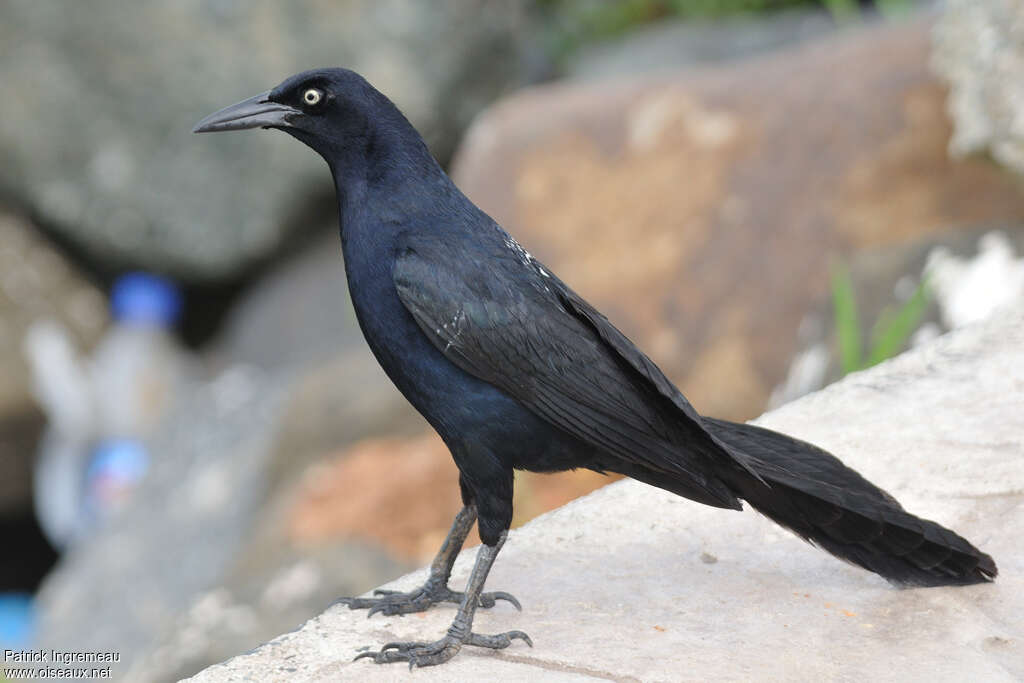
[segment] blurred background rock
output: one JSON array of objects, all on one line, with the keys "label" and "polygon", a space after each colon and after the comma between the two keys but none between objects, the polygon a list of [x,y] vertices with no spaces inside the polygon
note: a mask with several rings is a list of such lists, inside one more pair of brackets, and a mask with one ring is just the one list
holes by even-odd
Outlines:
[{"label": "blurred background rock", "polygon": [[[0,568],[0,641],[13,645],[121,651],[115,678],[169,681],[248,649],[302,622],[339,595],[363,592],[430,558],[459,504],[454,466],[444,447],[383,376],[362,341],[348,302],[329,175],[316,158],[281,134],[195,137],[187,133],[198,118],[308,67],[340,64],[358,70],[399,104],[469,195],[649,352],[703,412],[742,420],[1024,295],[1024,205],[1016,112],[1024,10],[1012,2],[694,0],[368,1],[278,3],[225,1],[64,3],[12,0],[0,6],[0,73],[7,88],[0,125],[0,523],[10,550]],[[85,425],[63,472],[86,491],[98,448],[116,435],[94,418],[109,398],[98,351],[125,322],[106,300],[121,274],[139,269],[167,277],[182,294],[182,317],[166,341],[182,359],[154,424],[137,437],[139,478],[121,481],[116,504],[73,541],[47,537],[36,514],[48,475],[38,455],[68,418],[54,415],[54,389]],[[516,525],[609,481],[592,473],[517,477]],[[68,380],[46,385],[39,372]]]},{"label": "blurred background rock", "polygon": [[517,37],[526,31],[524,7],[518,3],[423,3],[406,0],[282,3],[196,0],[182,3],[42,3],[6,2],[0,40],[3,46],[2,79],[20,94],[9,103],[0,126],[0,149],[5,157],[2,182],[63,240],[108,267],[148,267],[191,280],[218,279],[232,275],[273,253],[309,225],[302,218],[333,192],[319,161],[278,135],[265,147],[255,148],[238,139],[200,142],[181,137],[198,115],[248,91],[262,91],[302,65],[345,65],[360,71],[394,97],[442,156],[449,154],[462,128],[485,103],[528,78],[528,64]]}]

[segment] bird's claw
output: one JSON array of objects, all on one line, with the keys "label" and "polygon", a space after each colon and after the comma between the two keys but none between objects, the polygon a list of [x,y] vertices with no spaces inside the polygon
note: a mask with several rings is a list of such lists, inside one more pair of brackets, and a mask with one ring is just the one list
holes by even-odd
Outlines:
[{"label": "bird's claw", "polygon": [[[502,600],[507,601],[515,607],[518,611],[522,611],[521,605],[517,599],[509,593],[502,591],[481,593],[478,603],[479,607],[486,608],[491,608],[495,606],[497,600]],[[461,604],[462,593],[457,593]]]},{"label": "bird's claw", "polygon": [[494,649],[503,649],[509,646],[514,639],[522,639],[529,647],[533,647],[532,639],[523,631],[514,630],[494,635],[487,635],[471,633],[465,644]]},{"label": "bird's claw", "polygon": [[367,598],[348,597],[339,599],[334,603],[346,605],[352,610],[363,609],[368,609],[367,618],[377,613],[382,613],[387,616],[424,611],[444,597],[437,591],[431,591],[425,586],[408,593],[378,590],[373,593],[381,597]]},{"label": "bird's claw", "polygon": [[[409,592],[378,589],[374,591],[375,598],[340,598],[334,603],[347,605],[351,609],[368,609],[367,617],[380,613],[386,616],[391,616],[425,611],[435,604],[443,602],[461,604],[465,593],[451,590],[445,586],[439,588],[434,584],[428,584]],[[521,612],[522,608],[518,600],[511,594],[501,591],[481,593],[478,606],[482,608],[493,608],[498,600],[507,601]]]},{"label": "bird's claw", "polygon": [[386,643],[379,651],[367,651],[356,656],[353,661],[365,658],[372,658],[375,663],[385,664],[403,661],[408,662],[410,668],[432,666],[446,662],[456,655],[464,644],[493,649],[503,649],[509,646],[513,640],[520,639],[533,648],[532,639],[523,631],[510,631],[493,635],[483,635],[470,632],[463,639],[450,633],[441,639],[432,643],[419,641]]}]

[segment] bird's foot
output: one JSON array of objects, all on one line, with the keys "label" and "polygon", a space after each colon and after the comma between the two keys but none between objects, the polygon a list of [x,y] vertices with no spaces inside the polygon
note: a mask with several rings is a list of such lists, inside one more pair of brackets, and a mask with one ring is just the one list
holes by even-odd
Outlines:
[{"label": "bird's foot", "polygon": [[[368,617],[378,613],[391,616],[425,611],[435,604],[443,602],[461,604],[465,593],[451,590],[445,585],[427,580],[427,584],[409,592],[403,592],[378,589],[374,591],[375,598],[340,598],[336,603],[345,604],[351,609],[368,609]],[[521,611],[521,605],[515,597],[508,593],[500,591],[481,593],[477,607],[492,608],[498,600],[507,601]]]},{"label": "bird's foot", "polygon": [[493,649],[503,649],[509,646],[514,639],[520,639],[533,648],[532,639],[523,631],[511,631],[494,635],[482,635],[467,631],[463,634],[459,633],[455,627],[441,639],[432,643],[424,642],[394,642],[386,644],[378,651],[363,652],[355,657],[353,661],[363,658],[372,658],[375,663],[384,664],[399,662],[408,662],[410,668],[438,665],[446,662],[456,655],[464,644]]}]

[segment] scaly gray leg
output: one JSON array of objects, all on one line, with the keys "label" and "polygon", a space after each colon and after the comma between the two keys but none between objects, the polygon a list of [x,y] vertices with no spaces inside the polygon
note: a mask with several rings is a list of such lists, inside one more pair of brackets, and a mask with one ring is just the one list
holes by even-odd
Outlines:
[{"label": "scaly gray leg", "polygon": [[409,662],[410,668],[436,665],[446,662],[456,655],[465,644],[494,649],[502,649],[509,646],[514,639],[521,639],[532,647],[532,642],[528,635],[521,631],[511,631],[495,635],[480,635],[472,632],[472,624],[476,609],[481,603],[482,590],[492,565],[506,538],[508,532],[503,532],[495,546],[482,545],[478,553],[474,567],[457,614],[444,638],[434,642],[395,642],[386,644],[377,652],[370,651],[356,655],[356,660],[366,657],[372,658],[377,663]]},{"label": "scaly gray leg", "polygon": [[[369,609],[367,617],[379,612],[387,616],[425,611],[433,605],[442,602],[462,604],[464,593],[450,590],[447,586],[454,562],[477,518],[476,506],[464,506],[455,517],[452,527],[441,548],[431,564],[430,575],[423,586],[407,593],[377,589],[373,593],[382,597],[374,598],[341,598],[335,602],[348,605],[350,609]],[[510,594],[501,591],[479,594],[478,607],[492,608],[497,600],[506,600],[521,610],[518,600]]]}]

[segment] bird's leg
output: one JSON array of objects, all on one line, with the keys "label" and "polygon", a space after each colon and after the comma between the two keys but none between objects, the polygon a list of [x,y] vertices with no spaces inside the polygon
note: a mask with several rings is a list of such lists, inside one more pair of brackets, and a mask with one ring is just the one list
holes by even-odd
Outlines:
[{"label": "bird's leg", "polygon": [[478,553],[474,567],[457,614],[444,637],[434,642],[394,642],[384,645],[379,652],[369,651],[357,655],[356,660],[366,657],[372,658],[377,663],[409,662],[410,668],[436,665],[446,662],[457,654],[464,644],[495,649],[502,649],[509,646],[514,639],[521,639],[532,647],[532,642],[528,635],[521,631],[511,631],[494,635],[483,635],[472,632],[472,624],[476,609],[481,603],[482,590],[491,567],[507,536],[503,530],[495,546],[482,545]]},{"label": "bird's leg", "polygon": [[[451,530],[431,564],[429,577],[423,586],[407,593],[377,589],[374,598],[341,598],[335,602],[348,605],[350,609],[369,609],[367,617],[379,612],[387,616],[424,611],[437,603],[444,602],[462,604],[464,594],[449,589],[447,584],[456,558],[477,518],[476,506],[468,505],[462,508],[455,518]],[[520,604],[513,595],[501,591],[478,594],[478,607],[492,608],[497,600],[506,600],[521,610]]]}]

